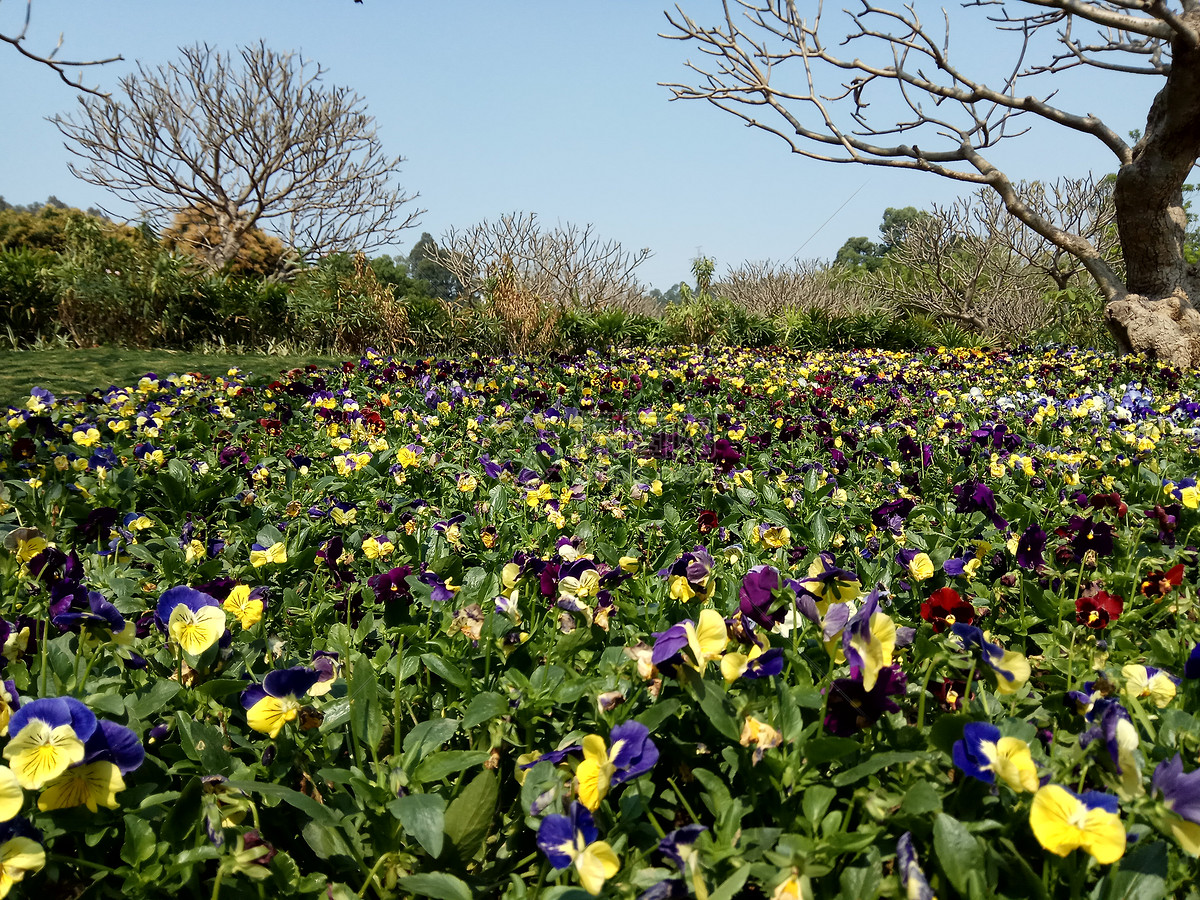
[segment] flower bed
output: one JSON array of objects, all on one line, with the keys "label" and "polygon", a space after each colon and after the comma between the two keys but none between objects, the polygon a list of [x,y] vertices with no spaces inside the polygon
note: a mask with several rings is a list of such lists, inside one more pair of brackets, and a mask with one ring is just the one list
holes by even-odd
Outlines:
[{"label": "flower bed", "polygon": [[13,887],[60,896],[218,896],[639,897],[1131,897],[1188,896],[1200,843],[1200,655],[1196,605],[1198,383],[1149,363],[1076,351],[768,354],[681,348],[660,353],[597,355],[538,363],[477,357],[396,362],[371,353],[339,370],[293,370],[277,380],[169,375],[67,401],[35,388],[24,409],[9,409],[0,449],[4,679],[0,694],[0,897]]}]

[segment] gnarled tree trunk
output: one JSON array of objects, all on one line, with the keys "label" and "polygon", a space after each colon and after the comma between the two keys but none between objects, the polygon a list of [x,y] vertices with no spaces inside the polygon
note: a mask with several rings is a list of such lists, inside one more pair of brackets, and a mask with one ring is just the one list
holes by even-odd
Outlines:
[{"label": "gnarled tree trunk", "polygon": [[[1118,170],[1114,195],[1118,228],[1127,272],[1124,289],[1114,294],[1106,309],[1106,323],[1125,352],[1143,352],[1163,362],[1182,367],[1200,366],[1200,267],[1187,264],[1184,254],[1187,221],[1181,190],[1200,152],[1200,49],[1177,37],[1172,45],[1171,71],[1150,110],[1144,135],[1134,148],[1132,161]],[[1200,26],[1200,10],[1192,9],[1182,17],[1195,28]]]}]

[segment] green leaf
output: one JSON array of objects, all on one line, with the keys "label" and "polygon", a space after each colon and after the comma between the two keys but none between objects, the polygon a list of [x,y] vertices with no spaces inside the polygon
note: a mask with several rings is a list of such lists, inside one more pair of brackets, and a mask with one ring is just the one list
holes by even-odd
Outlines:
[{"label": "green leaf", "polygon": [[681,707],[681,702],[672,698],[658,701],[649,709],[635,719],[642,724],[652,733],[666,720],[676,715]]},{"label": "green leaf", "polygon": [[1160,900],[1167,896],[1166,879],[1168,872],[1168,848],[1163,842],[1139,843],[1122,858],[1118,869],[1101,881],[1102,891],[1092,895],[1102,897],[1106,900]]},{"label": "green leaf", "polygon": [[881,871],[877,859],[869,866],[860,866],[844,869],[839,876],[842,897],[858,900],[872,900],[879,896],[879,887],[881,879]]},{"label": "green leaf", "polygon": [[425,721],[417,724],[405,735],[403,743],[404,763],[406,768],[424,758],[430,752],[445,744],[456,732],[460,724],[458,719],[440,718]]},{"label": "green leaf", "polygon": [[706,802],[710,809],[715,815],[719,815],[732,804],[732,800],[730,792],[724,780],[708,770],[696,768],[692,773],[705,789],[707,796]]},{"label": "green leaf", "polygon": [[176,801],[171,805],[161,828],[161,835],[165,841],[173,845],[179,845],[198,823],[200,818],[200,801],[202,790],[200,777],[192,777],[184,787]]},{"label": "green leaf", "polygon": [[970,716],[959,713],[942,715],[934,723],[930,729],[929,734],[930,743],[947,754],[951,756],[953,744],[962,738],[964,726],[975,720]]},{"label": "green leaf", "polygon": [[822,550],[826,549],[830,540],[832,533],[825,517],[822,512],[817,512],[814,516],[810,524],[810,529],[813,543],[818,550]]},{"label": "green leaf", "polygon": [[319,730],[323,733],[337,730],[350,721],[351,706],[349,698],[342,698],[332,703],[324,708],[324,716]]},{"label": "green leaf", "polygon": [[456,876],[446,873],[437,872],[410,875],[400,878],[397,883],[400,888],[417,896],[435,898],[435,900],[473,900],[473,895],[468,885]]},{"label": "green leaf", "polygon": [[984,853],[978,841],[961,822],[942,812],[935,817],[933,832],[935,853],[943,871],[952,884],[959,893],[965,893],[970,874],[982,872],[984,868]]},{"label": "green leaf", "polygon": [[224,737],[216,727],[193,720],[181,711],[175,714],[176,726],[179,732],[183,749],[189,758],[200,763],[203,769],[211,773],[221,773],[231,770],[232,760],[223,745]]},{"label": "green leaf", "polygon": [[262,782],[239,780],[230,780],[224,783],[226,788],[257,793],[265,797],[276,798],[308,814],[315,824],[336,828],[343,818],[340,814],[306,795],[282,785]]},{"label": "green leaf", "polygon": [[823,818],[836,794],[834,789],[824,785],[812,785],[805,790],[802,801],[802,807],[806,818],[815,828]]},{"label": "green leaf", "polygon": [[413,836],[422,847],[435,859],[442,853],[445,822],[446,802],[441,796],[433,794],[410,794],[389,804],[388,809],[400,822],[406,832]]},{"label": "green leaf", "polygon": [[466,691],[470,685],[470,681],[460,670],[437,655],[428,653],[421,655],[420,659],[428,668],[432,672],[450,684],[462,691]]},{"label": "green leaf", "polygon": [[284,851],[279,851],[272,857],[270,867],[276,882],[287,888],[296,888],[300,882],[301,876],[300,870],[294,859]]},{"label": "green leaf", "polygon": [[499,792],[498,780],[494,772],[485,769],[470,782],[448,807],[445,816],[445,831],[459,859],[465,862],[475,855],[490,831],[495,813]]},{"label": "green leaf", "polygon": [[439,781],[454,773],[486,762],[490,754],[486,751],[452,751],[438,751],[425,758],[417,767],[412,776],[417,783],[427,783]]},{"label": "green leaf", "polygon": [[156,840],[153,828],[143,819],[128,813],[124,816],[125,830],[125,839],[121,852],[121,859],[132,867],[136,868],[142,863],[150,859],[154,854],[156,847]]},{"label": "green leaf", "polygon": [[906,815],[925,816],[933,812],[940,812],[942,807],[941,796],[933,784],[927,781],[922,781],[913,785],[906,793],[901,805],[902,810]]},{"label": "green leaf", "polygon": [[302,834],[310,849],[321,859],[328,859],[334,856],[352,856],[351,850],[342,836],[340,829],[321,825],[313,821],[309,821],[302,830]]},{"label": "green leaf", "polygon": [[725,691],[711,683],[699,682],[696,689],[696,695],[700,706],[710,724],[725,737],[733,741],[739,741],[740,731],[736,723],[727,711],[724,702],[726,695]]},{"label": "green leaf", "polygon": [[751,867],[747,865],[743,865],[721,883],[709,896],[709,900],[733,900],[749,878]]},{"label": "green leaf", "polygon": [[365,654],[356,654],[351,670],[350,689],[350,719],[351,727],[358,740],[368,747],[378,751],[384,728],[382,708],[380,703],[377,677],[370,659]]},{"label": "green leaf", "polygon": [[[193,693],[206,697],[218,700],[231,695],[242,692],[248,686],[244,679],[215,679],[197,686],[193,689]],[[169,684],[178,688],[177,682],[158,682]],[[174,696],[174,691],[170,696]]]},{"label": "green leaf", "polygon": [[852,784],[865,777],[892,765],[911,761],[928,754],[915,751],[888,751],[880,753],[876,753],[864,762],[848,770],[837,773],[830,782],[836,787],[840,787]]},{"label": "green leaf", "polygon": [[810,765],[818,765],[855,754],[861,749],[861,743],[847,737],[830,737],[812,738],[803,745],[803,753],[805,758]]},{"label": "green leaf", "polygon": [[498,693],[494,692],[484,692],[475,696],[470,703],[464,715],[463,722],[463,728],[469,730],[489,720],[510,713],[509,699]]}]

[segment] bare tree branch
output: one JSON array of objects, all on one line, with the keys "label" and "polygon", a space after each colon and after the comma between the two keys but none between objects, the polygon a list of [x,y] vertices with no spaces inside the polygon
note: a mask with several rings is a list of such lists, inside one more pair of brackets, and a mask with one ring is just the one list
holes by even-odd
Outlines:
[{"label": "bare tree branch", "polygon": [[421,211],[406,212],[401,208],[415,198],[392,185],[403,159],[386,156],[365,102],[348,88],[324,85],[324,69],[294,53],[278,53],[260,44],[227,56],[206,45],[181,49],[182,60],[152,70],[140,64],[136,73],[121,79],[121,100],[80,99],[75,115],[57,115],[53,120],[68,140],[68,149],[83,162],[70,165],[75,175],[137,205],[142,214],[153,219],[194,209],[225,236],[207,260],[218,269],[235,257],[247,232],[255,226],[274,234],[305,257],[341,250],[364,250],[394,242],[400,231],[414,224]]},{"label": "bare tree branch", "polygon": [[60,34],[57,44],[49,54],[42,55],[29,50],[25,43],[31,19],[33,0],[27,0],[24,21],[20,31],[15,34],[6,34],[0,31],[0,41],[11,45],[23,56],[33,61],[46,66],[56,72],[65,84],[98,97],[108,97],[96,88],[85,86],[79,78],[72,78],[66,70],[107,64],[124,59],[119,55],[105,59],[87,60],[58,60],[57,55],[63,44],[64,37]]},{"label": "bare tree branch", "polygon": [[514,289],[539,301],[560,305],[574,303],[591,312],[617,306],[628,311],[642,309],[645,290],[633,274],[651,254],[651,250],[627,251],[615,240],[601,241],[590,226],[561,225],[544,232],[535,213],[514,213],[493,221],[484,221],[464,230],[449,229],[440,242],[433,257],[459,280],[468,296],[483,294],[490,282],[501,276],[512,279]]}]

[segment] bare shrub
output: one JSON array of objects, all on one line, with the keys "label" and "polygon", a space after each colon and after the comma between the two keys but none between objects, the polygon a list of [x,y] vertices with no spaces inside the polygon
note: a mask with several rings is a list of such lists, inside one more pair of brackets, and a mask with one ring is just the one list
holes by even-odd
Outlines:
[{"label": "bare shrub", "polygon": [[464,230],[449,229],[433,253],[433,258],[457,277],[467,296],[478,297],[489,293],[489,281],[502,272],[512,290],[523,296],[536,298],[542,303],[563,305],[574,302],[589,312],[612,308],[633,312],[647,312],[652,305],[633,273],[651,254],[651,250],[627,251],[616,240],[601,241],[590,226],[561,225],[544,232],[535,213],[514,213],[493,221],[485,220]]},{"label": "bare shrub", "polygon": [[877,310],[879,306],[860,282],[847,277],[841,272],[814,260],[779,263],[765,260],[745,262],[736,267],[731,266],[725,276],[713,286],[713,292],[758,315],[775,317],[794,310],[817,309],[835,315],[847,315]]},{"label": "bare shrub", "polygon": [[[863,286],[899,309],[957,323],[980,334],[1000,338],[1021,337],[1046,326],[1055,308],[1049,297],[1087,274],[1081,262],[1046,238],[1026,229],[1007,213],[1002,199],[985,188],[946,206],[933,205],[930,216],[911,222],[905,237],[889,254],[889,264],[865,276]],[[1053,184],[1023,183],[1017,186],[1023,200],[1042,217],[1082,234],[1109,257],[1117,255],[1110,186],[1085,179],[1061,179]]]}]

